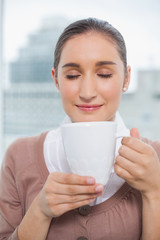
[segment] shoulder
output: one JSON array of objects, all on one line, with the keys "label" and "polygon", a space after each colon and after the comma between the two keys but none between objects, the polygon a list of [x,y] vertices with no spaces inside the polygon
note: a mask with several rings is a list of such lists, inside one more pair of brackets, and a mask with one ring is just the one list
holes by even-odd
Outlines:
[{"label": "shoulder", "polygon": [[20,138],[14,141],[9,147],[7,151],[8,152],[14,154],[16,151],[16,154],[20,154],[20,155],[25,152],[23,151],[34,149],[40,142],[43,143],[47,134],[47,132],[41,134],[40,135],[27,137],[23,138]]},{"label": "shoulder", "polygon": [[38,151],[42,151],[43,149],[43,145],[47,132],[36,136],[27,137],[18,139],[13,142],[8,148],[5,155],[2,165],[3,166],[12,168],[20,168],[25,167],[32,162],[33,162],[33,160],[37,155]]}]

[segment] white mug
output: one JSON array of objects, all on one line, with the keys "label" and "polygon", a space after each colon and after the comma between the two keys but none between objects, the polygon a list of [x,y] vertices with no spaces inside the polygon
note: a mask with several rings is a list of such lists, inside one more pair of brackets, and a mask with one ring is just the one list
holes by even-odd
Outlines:
[{"label": "white mug", "polygon": [[61,127],[61,131],[65,153],[69,165],[72,173],[77,174],[83,176],[91,176],[95,178],[97,183],[102,183],[100,184],[106,185],[109,179],[112,168],[114,163],[116,142],[117,137],[116,136],[116,132],[117,124],[112,121],[98,121],[96,122],[83,122],[63,124]]}]

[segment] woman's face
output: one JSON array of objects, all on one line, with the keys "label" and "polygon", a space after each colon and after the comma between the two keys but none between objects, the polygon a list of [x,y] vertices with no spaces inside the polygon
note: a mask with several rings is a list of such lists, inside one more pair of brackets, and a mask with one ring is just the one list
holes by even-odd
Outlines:
[{"label": "woman's face", "polygon": [[101,34],[95,32],[91,32],[76,36],[73,38],[67,41],[63,48],[58,68],[58,74],[56,79],[55,74],[55,70],[52,68],[52,76],[58,89],[59,89],[62,101],[63,107],[67,115],[71,118],[72,122],[104,121],[110,121],[114,120],[115,114],[119,106],[124,86],[127,87],[130,79],[130,69],[128,66],[128,76],[125,76],[124,65],[114,44]]}]

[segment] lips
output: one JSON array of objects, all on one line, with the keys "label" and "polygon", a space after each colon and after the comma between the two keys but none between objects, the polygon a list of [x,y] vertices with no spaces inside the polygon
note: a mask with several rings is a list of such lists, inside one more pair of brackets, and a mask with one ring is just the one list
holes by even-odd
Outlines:
[{"label": "lips", "polygon": [[93,104],[95,105],[89,105],[84,104],[80,105],[76,105],[76,107],[77,107],[81,110],[86,112],[90,112],[95,111],[99,109],[104,105],[102,104],[97,104],[99,105],[95,104],[97,105]]}]

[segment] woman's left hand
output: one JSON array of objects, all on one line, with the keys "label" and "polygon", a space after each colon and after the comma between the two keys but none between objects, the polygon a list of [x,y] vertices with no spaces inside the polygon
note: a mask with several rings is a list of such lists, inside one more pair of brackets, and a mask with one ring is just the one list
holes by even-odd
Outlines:
[{"label": "woman's left hand", "polygon": [[114,166],[116,174],[126,180],[131,186],[140,191],[141,191],[142,195],[148,196],[152,196],[152,193],[157,193],[157,191],[160,192],[160,161],[154,149],[149,145],[141,141],[140,138],[138,131],[136,128],[132,128],[130,132],[131,137],[124,137],[122,140],[122,145],[119,150],[119,155],[117,156],[115,166]]}]

